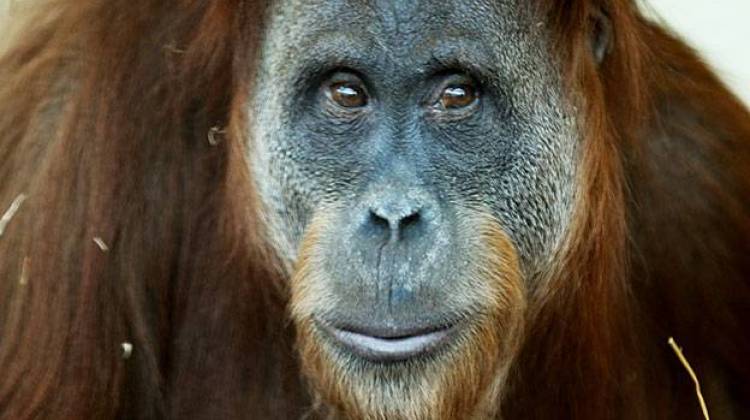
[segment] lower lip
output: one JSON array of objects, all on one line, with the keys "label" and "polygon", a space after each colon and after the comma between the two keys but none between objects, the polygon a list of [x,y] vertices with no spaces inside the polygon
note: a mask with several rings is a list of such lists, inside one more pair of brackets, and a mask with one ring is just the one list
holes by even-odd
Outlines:
[{"label": "lower lip", "polygon": [[375,337],[341,329],[322,324],[321,328],[342,346],[354,354],[365,359],[375,362],[394,362],[403,361],[427,354],[436,350],[447,343],[453,335],[454,328],[450,327],[419,335],[396,338],[387,338]]}]

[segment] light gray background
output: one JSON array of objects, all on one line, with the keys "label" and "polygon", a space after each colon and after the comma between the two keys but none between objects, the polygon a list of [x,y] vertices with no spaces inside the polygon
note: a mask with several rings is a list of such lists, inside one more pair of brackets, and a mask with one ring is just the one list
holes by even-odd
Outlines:
[{"label": "light gray background", "polygon": [[750,0],[642,0],[640,5],[649,15],[681,34],[705,57],[708,62],[739,95],[744,99],[745,103],[750,104]]},{"label": "light gray background", "polygon": [[[709,63],[740,96],[750,105],[750,0],[640,0],[641,6],[649,15],[665,24],[684,36],[692,45],[702,53]],[[0,0],[0,25],[3,25],[2,16],[7,17],[11,11],[20,9],[37,0]]]}]

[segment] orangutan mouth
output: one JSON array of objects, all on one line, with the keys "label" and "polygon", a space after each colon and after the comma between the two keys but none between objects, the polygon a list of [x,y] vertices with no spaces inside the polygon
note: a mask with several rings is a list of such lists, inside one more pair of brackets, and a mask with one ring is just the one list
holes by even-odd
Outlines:
[{"label": "orangutan mouth", "polygon": [[342,349],[360,358],[373,362],[398,362],[424,356],[436,351],[452,341],[457,329],[455,324],[434,326],[408,326],[388,327],[366,326],[335,326],[329,323],[319,322],[317,327]]}]

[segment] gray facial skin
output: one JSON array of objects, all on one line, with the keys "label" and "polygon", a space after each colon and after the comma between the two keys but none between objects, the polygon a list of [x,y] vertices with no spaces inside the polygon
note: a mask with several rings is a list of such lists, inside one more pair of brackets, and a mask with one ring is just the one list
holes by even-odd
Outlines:
[{"label": "gray facial skin", "polygon": [[[466,214],[489,214],[510,237],[519,256],[527,288],[531,289],[560,245],[572,212],[578,135],[555,63],[551,61],[544,29],[526,1],[452,0],[430,1],[282,0],[271,9],[253,100],[250,105],[252,150],[250,160],[272,242],[291,275],[303,240],[313,220],[323,224],[316,256],[322,270],[318,313],[323,319],[346,326],[371,322],[385,330],[401,326],[446,324],[470,311],[473,303],[461,298],[463,288],[474,287],[461,279],[478,249],[475,226]],[[479,101],[459,110],[439,109],[440,93],[454,82],[469,80],[479,91]],[[352,80],[362,84],[367,93],[368,105],[352,110],[337,105],[327,93],[333,83]]]}]

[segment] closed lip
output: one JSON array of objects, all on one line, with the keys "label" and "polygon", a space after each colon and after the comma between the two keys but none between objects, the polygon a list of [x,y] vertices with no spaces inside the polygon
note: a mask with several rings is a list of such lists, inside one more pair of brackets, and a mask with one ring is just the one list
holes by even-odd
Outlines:
[{"label": "closed lip", "polygon": [[437,326],[389,327],[384,328],[372,326],[365,327],[339,326],[330,323],[318,322],[318,327],[341,347],[355,355],[364,359],[375,362],[394,362],[403,361],[428,354],[437,350],[451,341],[456,329],[456,323]]}]

